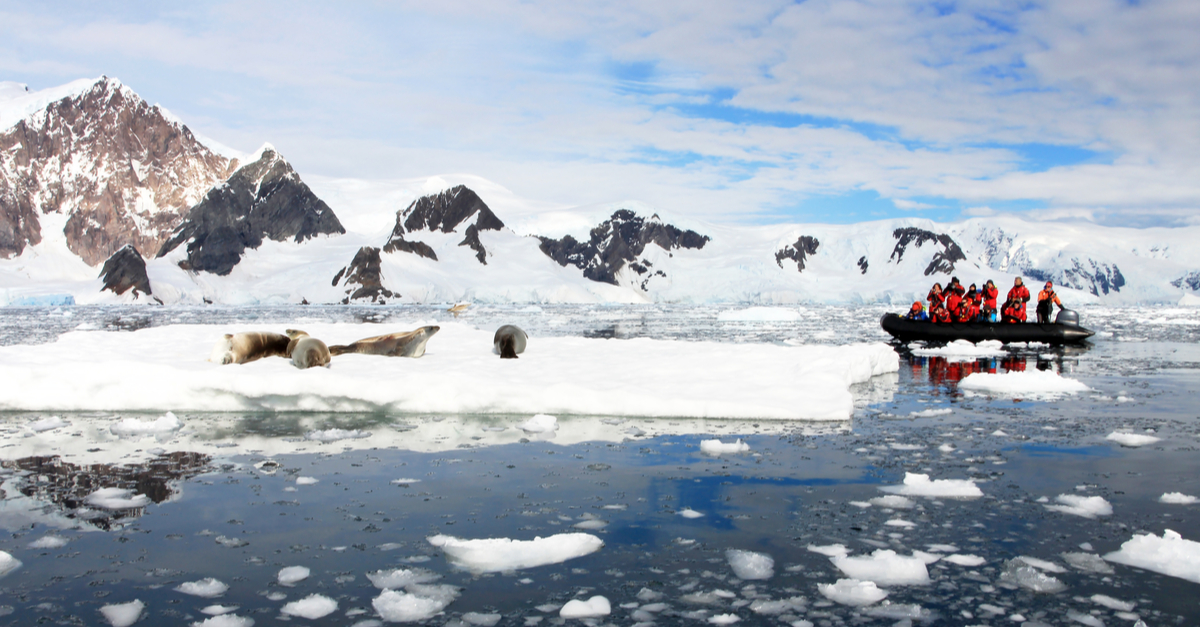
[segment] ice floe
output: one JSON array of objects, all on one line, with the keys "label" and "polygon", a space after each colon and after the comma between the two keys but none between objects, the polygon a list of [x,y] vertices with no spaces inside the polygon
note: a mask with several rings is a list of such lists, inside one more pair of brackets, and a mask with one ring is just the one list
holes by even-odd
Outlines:
[{"label": "ice floe", "polygon": [[557,417],[545,414],[537,414],[519,425],[517,427],[526,433],[533,434],[542,434],[551,433],[557,430]]},{"label": "ice floe", "polygon": [[700,445],[701,452],[707,455],[714,456],[719,456],[723,454],[734,454],[749,451],[750,446],[739,439],[732,443],[725,443],[718,439],[712,439],[710,440],[703,440]]},{"label": "ice floe", "polygon": [[336,600],[320,594],[311,594],[305,598],[285,604],[281,609],[281,613],[287,616],[295,616],[310,619],[318,619],[333,613],[339,608]]},{"label": "ice floe", "polygon": [[47,418],[32,421],[27,425],[30,430],[39,433],[53,430],[68,426],[71,424],[58,416],[52,416]]},{"label": "ice floe", "polygon": [[143,494],[133,494],[132,490],[112,487],[110,488],[101,488],[85,497],[84,502],[93,507],[114,510],[138,508],[148,506],[151,502],[150,498]]},{"label": "ice floe", "polygon": [[184,424],[169,410],[166,414],[152,421],[148,421],[135,418],[124,419],[112,425],[109,429],[115,436],[133,438],[151,436],[161,437],[175,432],[182,428]]},{"label": "ice floe", "polygon": [[737,577],[744,580],[768,580],[774,575],[774,559],[765,553],[734,549],[726,550],[726,559]]},{"label": "ice floe", "polygon": [[944,479],[930,480],[928,474],[912,473],[906,473],[903,485],[880,487],[881,490],[899,495],[941,498],[977,498],[983,496],[983,492],[975,484],[973,480],[967,479]]},{"label": "ice floe", "polygon": [[887,597],[889,593],[881,589],[873,581],[862,581],[851,578],[837,580],[835,584],[818,584],[818,591],[824,596],[837,603],[850,606],[866,606],[880,601]]},{"label": "ice floe", "polygon": [[1002,342],[995,340],[986,340],[975,343],[960,339],[948,343],[944,346],[931,348],[927,347],[912,348],[912,354],[920,356],[940,356],[951,362],[966,361],[972,361],[980,358],[1003,357],[1008,355]]},{"label": "ice floe", "polygon": [[594,535],[583,533],[565,533],[527,541],[499,538],[467,540],[441,534],[428,538],[429,543],[441,549],[452,564],[475,573],[502,572],[559,563],[593,553],[603,547],[603,541]]},{"label": "ice floe", "polygon": [[252,627],[255,623],[254,619],[247,617],[230,614],[214,616],[202,621],[198,621],[191,623],[192,627]]},{"label": "ice floe", "polygon": [[68,543],[67,539],[58,535],[46,535],[28,544],[28,548],[39,549],[49,549],[60,548],[64,546]]},{"label": "ice floe", "polygon": [[182,593],[205,598],[214,598],[222,595],[230,589],[228,585],[214,578],[206,578],[197,581],[185,582],[175,587],[175,590]]},{"label": "ice floe", "polygon": [[978,393],[1009,397],[1052,397],[1089,391],[1090,388],[1080,381],[1064,377],[1053,371],[1032,370],[1001,373],[978,372],[969,374],[959,382],[958,387],[962,390]]},{"label": "ice floe", "polygon": [[867,556],[836,556],[830,558],[834,566],[853,579],[863,581],[871,581],[880,585],[918,585],[930,582],[925,560],[917,556],[903,556],[890,549],[879,549]]},{"label": "ice floe", "polygon": [[1107,516],[1112,515],[1113,511],[1111,504],[1105,499],[1099,496],[1088,497],[1069,494],[1055,496],[1056,504],[1043,504],[1046,508],[1051,510],[1087,518],[1094,518],[1098,516]]},{"label": "ice floe", "polygon": [[112,627],[129,627],[139,620],[146,605],[141,601],[136,599],[125,603],[104,605],[100,608],[100,612]]},{"label": "ice floe", "polygon": [[1200,583],[1200,542],[1185,539],[1178,533],[1169,529],[1165,529],[1161,538],[1151,534],[1135,534],[1133,538],[1123,543],[1120,550],[1103,555],[1105,560],[1136,567]]},{"label": "ice floe", "polygon": [[1033,562],[1019,557],[1006,562],[1000,577],[1000,581],[1009,585],[1027,589],[1039,593],[1057,593],[1066,589],[1066,585],[1058,579],[1044,572],[1036,566],[1042,561]]},{"label": "ice floe", "polygon": [[574,599],[564,604],[559,613],[562,618],[595,618],[608,615],[612,612],[610,602],[606,597],[597,595],[586,600]]},{"label": "ice floe", "polygon": [[14,557],[6,551],[0,550],[0,577],[3,577],[17,569],[22,565],[21,561]]},{"label": "ice floe", "polygon": [[1159,499],[1160,502],[1170,504],[1177,504],[1186,505],[1193,504],[1200,502],[1200,498],[1178,492],[1172,492],[1170,493],[1164,493]]},{"label": "ice floe", "polygon": [[1125,432],[1113,432],[1108,434],[1106,439],[1116,442],[1122,446],[1134,448],[1156,443],[1162,440],[1159,437],[1145,434],[1137,434]]},{"label": "ice floe", "polygon": [[302,566],[289,566],[281,569],[277,574],[277,581],[281,584],[287,586],[293,585],[308,578],[311,573],[309,568]]}]

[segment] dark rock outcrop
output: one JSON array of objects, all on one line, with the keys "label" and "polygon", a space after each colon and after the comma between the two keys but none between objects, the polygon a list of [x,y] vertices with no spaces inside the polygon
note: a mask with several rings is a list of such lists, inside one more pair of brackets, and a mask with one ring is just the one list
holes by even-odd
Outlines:
[{"label": "dark rock outcrop", "polygon": [[782,259],[791,259],[795,261],[799,272],[803,272],[805,268],[806,260],[808,256],[815,255],[819,247],[820,243],[815,237],[805,235],[799,237],[795,243],[787,246],[776,252],[775,258],[780,268],[783,268]]},{"label": "dark rock outcrop", "polygon": [[[1073,258],[1071,267],[1055,271],[1046,271],[1035,268],[1024,268],[1021,273],[1038,282],[1051,281],[1056,285],[1086,291],[1096,296],[1117,292],[1126,284],[1125,279],[1116,265],[1099,262],[1091,259],[1081,261]],[[1035,286],[1030,286],[1030,292],[1036,292]]]},{"label": "dark rock outcrop", "polygon": [[1191,271],[1177,279],[1170,281],[1172,285],[1178,288],[1185,288],[1194,291],[1200,291],[1200,271]]},{"label": "dark rock outcrop", "polygon": [[931,261],[924,271],[925,276],[937,273],[950,274],[954,272],[956,262],[966,260],[966,256],[958,245],[948,234],[937,234],[930,231],[913,227],[894,229],[893,236],[897,241],[890,258],[899,264],[909,245],[919,248],[924,244],[931,242],[941,246],[942,250],[935,253]]},{"label": "dark rock outcrop", "polygon": [[128,244],[154,255],[187,211],[208,189],[228,176],[236,164],[202,146],[185,125],[169,120],[157,106],[151,106],[117,80],[102,78],[84,92],[55,101],[0,134],[0,257],[11,257],[42,240],[40,216],[49,212],[67,215],[64,233],[69,250],[94,267]]},{"label": "dark rock outcrop", "polygon": [[135,297],[141,295],[150,296],[152,292],[146,269],[145,260],[133,245],[127,245],[115,253],[104,262],[100,276],[104,282],[103,290],[109,290],[119,295],[132,289]]},{"label": "dark rock outcrop", "polygon": [[416,200],[405,209],[397,213],[396,225],[383,248],[384,252],[408,252],[437,261],[437,256],[429,245],[416,239],[409,239],[412,235],[423,231],[430,232],[455,233],[462,224],[467,223],[463,240],[458,246],[467,246],[474,250],[480,263],[486,265],[487,252],[479,237],[480,231],[504,229],[504,224],[474,192],[465,186],[460,185],[434,195],[425,196]]},{"label": "dark rock outcrop", "polygon": [[[685,231],[661,221],[657,215],[645,220],[629,210],[622,209],[615,212],[610,218],[593,229],[587,242],[581,242],[568,235],[560,239],[539,237],[541,251],[562,266],[573,265],[581,269],[585,277],[594,281],[618,285],[616,274],[627,265],[641,275],[650,269],[649,261],[639,258],[647,245],[653,243],[667,251],[682,249],[701,249],[711,238],[690,230]],[[646,289],[646,281],[642,282],[642,290]],[[667,276],[659,270],[657,276]]]},{"label": "dark rock outcrop", "polygon": [[344,268],[334,277],[332,285],[336,287],[340,285],[345,288],[346,297],[342,300],[342,304],[349,304],[353,302],[368,302],[385,305],[388,299],[400,296],[383,287],[382,280],[380,249],[375,247],[361,247],[349,265]]},{"label": "dark rock outcrop", "polygon": [[868,269],[869,264],[866,256],[861,256],[857,263],[857,264],[861,271],[861,274],[866,274]]},{"label": "dark rock outcrop", "polygon": [[192,207],[184,221],[164,245],[158,256],[162,257],[183,243],[187,242],[187,258],[179,265],[189,271],[228,275],[239,261],[247,248],[257,249],[265,240],[301,242],[318,235],[344,234],[345,230],[332,210],[304,184],[288,163],[270,148],[263,150],[261,158],[239,169],[222,184],[211,189],[201,202]]}]

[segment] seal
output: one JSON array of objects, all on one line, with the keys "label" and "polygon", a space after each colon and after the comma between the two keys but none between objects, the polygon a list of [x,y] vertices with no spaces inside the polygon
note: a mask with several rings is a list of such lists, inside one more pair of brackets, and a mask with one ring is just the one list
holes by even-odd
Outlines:
[{"label": "seal", "polygon": [[266,357],[277,356],[288,356],[289,337],[283,334],[266,332],[243,332],[234,334],[227,334],[215,345],[209,360],[215,362],[223,364],[242,364]]},{"label": "seal", "polygon": [[318,339],[309,336],[307,332],[292,329],[288,329],[286,333],[290,340],[287,350],[288,356],[296,367],[302,369],[319,366],[328,366],[331,359],[331,353],[325,343]]},{"label": "seal", "polygon": [[528,334],[515,325],[503,325],[496,332],[494,336],[494,347],[502,359],[513,359],[518,358],[518,354],[524,352],[527,344]]},{"label": "seal", "polygon": [[470,307],[471,303],[457,303],[446,310],[446,311],[452,313],[456,319],[459,315],[459,314],[464,312]]},{"label": "seal", "polygon": [[413,331],[395,333],[362,339],[347,345],[336,345],[328,347],[330,354],[334,356],[351,353],[404,357],[420,357],[425,353],[427,341],[439,331],[440,327],[431,325],[423,327]]}]

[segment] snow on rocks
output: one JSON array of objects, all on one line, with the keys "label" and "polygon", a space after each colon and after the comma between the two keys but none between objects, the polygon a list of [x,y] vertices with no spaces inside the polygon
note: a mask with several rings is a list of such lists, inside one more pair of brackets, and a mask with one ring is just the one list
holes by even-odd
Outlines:
[{"label": "snow on rocks", "polygon": [[150,498],[143,494],[133,494],[132,490],[112,487],[99,489],[85,497],[84,502],[89,506],[112,510],[129,509],[144,507],[151,503]]},{"label": "snow on rocks", "polygon": [[597,595],[586,600],[574,599],[564,604],[559,613],[562,618],[595,618],[611,614],[611,606],[610,602],[606,597]]},{"label": "snow on rocks", "polygon": [[1194,582],[1200,583],[1200,542],[1185,539],[1178,533],[1169,529],[1165,529],[1161,538],[1151,534],[1135,534],[1132,539],[1123,543],[1120,549],[1103,556],[1105,560],[1145,569]]},{"label": "snow on rocks", "polygon": [[5,551],[0,550],[0,577],[3,577],[22,566],[22,562]]},{"label": "snow on rocks", "polygon": [[712,439],[710,440],[703,440],[700,444],[700,449],[703,454],[711,456],[719,456],[723,454],[734,454],[750,451],[750,446],[739,439],[732,443],[725,443],[718,439]]},{"label": "snow on rocks", "polygon": [[1105,498],[1098,496],[1087,497],[1069,494],[1055,496],[1056,504],[1043,504],[1047,509],[1086,518],[1095,518],[1099,516],[1109,516],[1114,512],[1111,505]]},{"label": "snow on rocks", "polygon": [[141,601],[136,599],[125,603],[104,605],[99,611],[109,623],[113,627],[129,627],[139,620],[146,605]]},{"label": "snow on rocks", "polygon": [[456,566],[475,573],[502,572],[559,563],[599,551],[604,542],[594,535],[583,533],[564,533],[544,538],[538,537],[530,541],[522,541],[505,538],[466,540],[442,534],[436,535],[427,539],[429,543],[442,549],[450,562]]},{"label": "snow on rocks", "polygon": [[196,581],[183,583],[173,589],[177,591],[186,594],[203,598],[214,598],[222,595],[230,589],[228,585],[214,578],[206,578]]},{"label": "snow on rocks", "polygon": [[287,586],[291,586],[310,577],[311,572],[309,568],[302,566],[289,566],[281,569],[277,575],[277,581],[281,584]]},{"label": "snow on rocks", "polygon": [[1106,439],[1116,442],[1124,447],[1136,448],[1159,442],[1162,439],[1156,436],[1144,434],[1137,434],[1125,432],[1117,432],[1116,431],[1107,435]]},{"label": "snow on rocks", "polygon": [[912,473],[906,473],[903,484],[898,486],[887,486],[879,488],[886,492],[907,496],[917,496],[939,498],[975,498],[982,497],[983,493],[975,484],[973,480],[967,479],[946,479],[930,480],[928,474]]},{"label": "snow on rocks", "polygon": [[818,584],[818,590],[822,595],[839,604],[856,607],[866,606],[880,601],[887,597],[889,593],[881,589],[873,581],[863,581],[850,578],[848,579],[839,579],[835,584]]},{"label": "snow on rocks", "polygon": [[1170,493],[1165,493],[1159,498],[1159,502],[1170,504],[1177,504],[1186,505],[1193,504],[1200,502],[1200,498],[1178,492],[1172,492]]},{"label": "snow on rocks", "polygon": [[338,603],[334,599],[318,594],[311,594],[305,598],[285,604],[281,609],[281,613],[287,616],[295,616],[310,619],[318,619],[333,613],[338,610]]},{"label": "snow on rocks", "polygon": [[726,557],[735,575],[741,580],[768,580],[774,575],[774,560],[768,554],[735,549],[726,550]]},{"label": "snow on rocks", "polygon": [[959,389],[971,392],[1009,397],[1052,397],[1089,391],[1089,387],[1077,380],[1066,378],[1052,371],[1031,370],[1002,373],[993,373],[979,372],[970,374],[958,383]]},{"label": "snow on rocks", "polygon": [[853,579],[872,582],[882,585],[920,585],[930,582],[925,560],[918,556],[905,557],[889,549],[878,549],[868,556],[838,556],[830,558],[834,566]]}]

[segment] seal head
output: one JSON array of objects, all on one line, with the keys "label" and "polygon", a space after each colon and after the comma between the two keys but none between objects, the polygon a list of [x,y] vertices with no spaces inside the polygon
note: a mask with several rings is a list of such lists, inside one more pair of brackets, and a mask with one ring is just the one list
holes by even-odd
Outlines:
[{"label": "seal head", "polygon": [[524,352],[527,344],[528,337],[527,333],[520,328],[514,325],[502,325],[496,332],[494,336],[494,350],[500,354],[501,359],[516,359],[520,353]]}]

